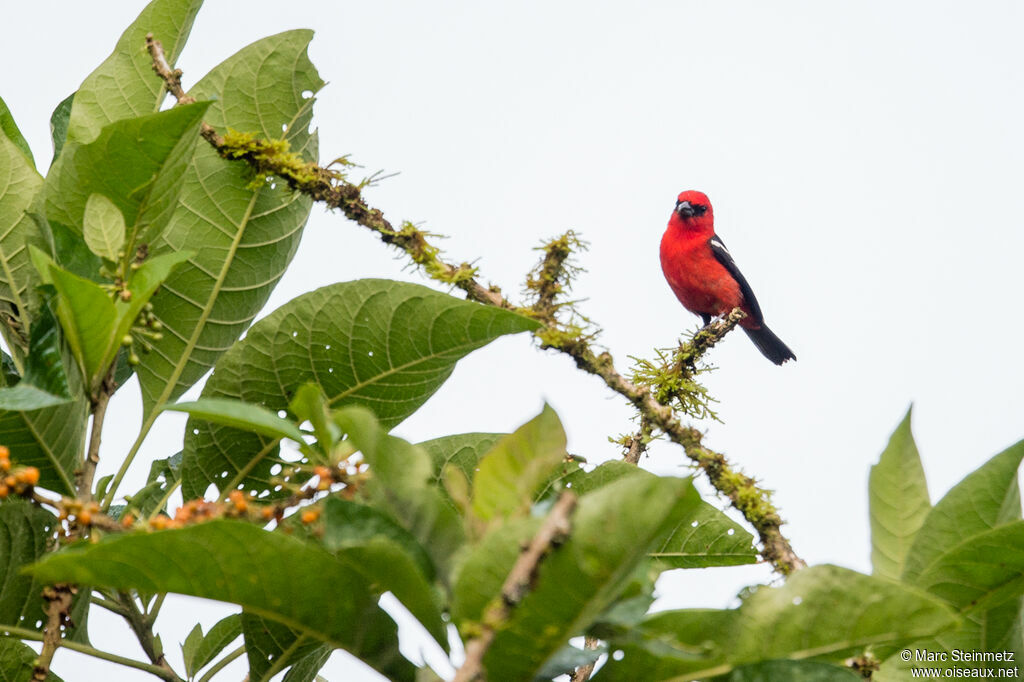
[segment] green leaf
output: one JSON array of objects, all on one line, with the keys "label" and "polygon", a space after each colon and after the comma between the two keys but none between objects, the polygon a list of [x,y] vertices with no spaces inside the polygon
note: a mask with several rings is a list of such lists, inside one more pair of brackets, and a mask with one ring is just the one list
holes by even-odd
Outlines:
[{"label": "green leaf", "polygon": [[471,481],[475,475],[477,464],[484,454],[491,450],[497,442],[508,434],[499,433],[468,433],[442,437],[416,444],[430,456],[433,463],[434,473],[433,481],[436,486],[443,487],[445,478],[445,469],[450,467],[461,471],[467,481]]},{"label": "green leaf", "polygon": [[[269,679],[271,669],[278,671],[290,669],[286,678],[290,682],[294,679],[306,681],[311,680],[332,652],[333,647],[298,631],[293,630],[285,625],[268,620],[244,611],[241,618],[248,661],[250,666],[249,679],[255,682],[262,682]],[[292,671],[299,667],[300,674],[293,678]],[[311,675],[307,674],[310,668],[314,668]]]},{"label": "green leaf", "polygon": [[80,399],[69,403],[31,411],[0,410],[0,442],[10,448],[13,458],[20,464],[40,469],[40,486],[62,494],[75,495],[74,474],[83,446],[84,431],[88,416],[88,402]]},{"label": "green leaf", "polygon": [[[121,514],[131,511],[140,517],[147,517],[158,511],[166,511],[167,501],[171,491],[176,489],[180,474],[182,455],[180,451],[173,456],[163,459],[159,459],[152,462],[146,485],[134,495],[126,496],[126,503]],[[102,498],[106,491],[98,488],[96,498]]]},{"label": "green leaf", "polygon": [[[33,673],[38,655],[32,648],[16,639],[5,637],[0,637],[0,682],[24,682],[32,679]],[[50,671],[45,682],[62,682],[61,678]]]},{"label": "green leaf", "polygon": [[117,326],[117,309],[109,293],[97,284],[66,271],[56,266],[50,265],[50,277],[58,293],[57,313],[67,341],[90,387],[101,378],[110,363],[103,364],[107,356],[112,361],[120,345],[120,338],[115,337]]},{"label": "green leaf", "polygon": [[60,155],[66,140],[69,121],[75,93],[73,93],[60,102],[51,114],[50,123],[50,130],[54,153],[53,158],[54,160]]},{"label": "green leaf", "polygon": [[95,141],[84,144],[68,142],[48,173],[39,201],[34,208],[47,222],[61,224],[81,236],[88,199],[94,194],[104,195],[120,212],[127,227],[126,249],[134,250],[139,243],[150,243],[158,237],[170,220],[184,186],[184,177],[197,150],[199,126],[211,102],[199,102],[113,123],[104,127]]},{"label": "green leaf", "polygon": [[540,526],[542,519],[535,517],[513,519],[491,529],[462,556],[456,566],[452,589],[451,611],[452,619],[463,635],[469,636],[483,616],[485,608],[500,592],[502,586],[524,546],[528,545]]},{"label": "green leaf", "polygon": [[[417,557],[406,550],[405,546],[384,536],[376,536],[360,544],[352,544],[344,541],[347,529],[336,525],[347,510],[342,501],[330,498],[324,502],[325,520],[324,545],[356,570],[361,572],[367,580],[378,585],[381,591],[390,591],[415,616],[442,648],[447,650],[447,631],[441,615],[441,610],[429,581],[417,562]],[[337,504],[343,505],[338,509],[331,509]]]},{"label": "green leaf", "polygon": [[86,203],[83,220],[84,224],[84,238],[87,245],[94,254],[110,261],[118,261],[121,255],[120,251],[124,245],[125,237],[125,222],[119,208],[102,194],[92,193]]},{"label": "green leaf", "polygon": [[105,125],[118,120],[137,117],[157,111],[166,97],[166,90],[162,80],[153,73],[151,57],[145,47],[146,34],[152,32],[162,43],[168,63],[173,67],[184,45],[202,0],[153,0],[121,36],[111,55],[84,80],[74,97],[67,129],[67,140],[87,143],[95,139]]},{"label": "green leaf", "polygon": [[430,555],[442,580],[446,578],[454,553],[465,542],[462,521],[436,487],[430,485],[431,467],[429,456],[415,446],[401,439],[388,435],[370,412],[364,408],[351,407],[342,409],[335,413],[335,421],[362,453],[373,474],[364,489],[372,505],[387,512],[415,537]]},{"label": "green leaf", "polygon": [[320,448],[325,455],[329,455],[333,450],[340,436],[340,432],[330,419],[329,408],[326,397],[318,385],[311,382],[299,387],[288,407],[289,411],[294,414],[299,422],[309,421],[312,426]]},{"label": "green leaf", "polygon": [[8,624],[40,631],[46,618],[43,607],[42,591],[45,583],[21,572],[22,568],[33,563],[45,554],[54,545],[57,520],[51,513],[20,500],[4,500],[0,505],[0,624]]},{"label": "green leaf", "polygon": [[[753,536],[740,525],[714,506],[701,501],[692,515],[683,518],[662,537],[652,550],[651,556],[659,560],[661,569],[743,565],[757,562],[757,555]],[[651,476],[645,470],[621,460],[611,460],[588,472],[581,469],[565,477],[565,484],[578,494],[583,495],[627,476]]]},{"label": "green leaf", "polygon": [[325,524],[323,541],[328,550],[334,552],[351,547],[364,545],[375,538],[385,538],[403,548],[413,559],[418,567],[429,580],[434,578],[434,568],[429,556],[414,536],[389,515],[373,507],[331,496],[324,504],[324,518]]},{"label": "green leaf", "polygon": [[945,549],[914,582],[961,610],[973,609],[986,610],[1024,593],[1024,521],[1015,521],[980,533],[954,546]]},{"label": "green leaf", "polygon": [[[290,190],[284,182],[266,183],[253,190],[251,170],[244,162],[224,160],[206,143],[196,149],[176,210],[165,232],[153,245],[154,253],[195,250],[187,266],[177,271],[153,302],[155,313],[168,331],[143,360],[138,370],[146,418],[151,418],[163,403],[173,401],[209,371],[216,361],[241,335],[263,307],[294,254],[311,207],[310,198]],[[305,160],[317,160],[317,135],[309,133],[314,99],[303,95],[317,92],[323,84],[306,54],[312,31],[291,31],[265,38],[239,51],[201,79],[189,93],[198,99],[215,99],[204,119],[217,130],[231,129],[253,133],[267,139],[285,139]]]},{"label": "green leaf", "polygon": [[15,322],[7,321],[0,325],[9,346],[16,354],[28,344],[24,334],[31,321],[29,315],[36,305],[34,288],[40,279],[29,261],[28,247],[30,243],[43,244],[34,221],[25,214],[43,184],[43,180],[17,143],[0,134],[0,309]]},{"label": "green leaf", "polygon": [[197,401],[164,406],[164,410],[189,413],[194,418],[247,431],[276,439],[287,438],[301,445],[305,443],[301,430],[292,422],[261,406],[225,398],[203,398]]},{"label": "green leaf", "polygon": [[57,311],[65,336],[81,367],[90,391],[95,391],[115,360],[123,339],[130,331],[142,309],[173,268],[188,258],[188,253],[172,253],[150,258],[132,274],[128,284],[129,300],[111,300],[110,294],[99,285],[51,264],[49,274],[58,293]]},{"label": "green leaf", "polygon": [[228,616],[214,625],[204,637],[199,624],[188,636],[183,646],[183,655],[187,674],[189,678],[195,677],[196,673],[210,663],[227,646],[242,634],[242,614],[235,613]]},{"label": "green leaf", "polygon": [[[253,326],[243,340],[222,357],[204,389],[203,397],[233,398],[260,404],[271,410],[287,409],[297,390],[311,381],[323,391],[331,408],[360,404],[375,410],[384,428],[391,428],[410,415],[440,387],[463,356],[502,335],[532,329],[537,323],[511,312],[461,300],[417,285],[381,280],[364,280],[330,285],[295,298]],[[272,440],[225,427],[190,421],[186,431],[183,491],[187,498],[202,496],[212,482],[222,491],[240,485],[259,494],[273,490],[270,470],[275,464],[277,444]]]},{"label": "green leaf", "polygon": [[[309,637],[345,649],[362,658],[386,675],[411,675],[411,665],[386,652],[397,649],[397,632],[393,621],[377,607],[378,596],[361,574],[319,546],[279,533],[262,530],[247,523],[219,520],[175,530],[109,536],[93,544],[83,543],[46,557],[30,570],[38,579],[50,582],[72,582],[123,589],[136,589],[150,593],[173,592],[234,603],[257,615],[279,622]],[[330,598],[323,595],[328,585]]]},{"label": "green leaf", "polygon": [[719,509],[702,500],[692,515],[682,519],[662,537],[651,551],[650,556],[657,559],[664,568],[702,568],[716,566],[730,566],[757,563],[758,555],[753,536]]},{"label": "green leaf", "polygon": [[[655,542],[681,518],[691,514],[700,500],[689,479],[636,476],[624,478],[580,499],[568,540],[544,559],[533,588],[521,601],[484,656],[484,665],[493,679],[532,680],[572,637],[582,634],[631,584],[635,570],[644,560]],[[499,585],[490,595],[499,599]]]},{"label": "green leaf", "polygon": [[8,107],[2,98],[0,98],[0,134],[16,146],[22,153],[30,165],[34,166],[34,159],[30,147],[20,131]]},{"label": "green leaf", "polygon": [[925,519],[907,555],[902,578],[906,582],[913,582],[937,560],[943,552],[980,533],[1020,517],[1021,506],[1017,475],[1024,452],[1024,441],[1021,441],[991,459],[952,488],[934,507]]},{"label": "green leaf", "polygon": [[801,661],[779,660],[741,666],[735,669],[730,674],[716,679],[717,682],[776,682],[782,680],[789,682],[862,682],[864,678],[848,668],[814,661]]},{"label": "green leaf", "polygon": [[661,612],[653,615],[620,640],[611,642],[611,649],[622,653],[611,657],[600,673],[605,680],[668,679],[695,680],[728,673],[737,666],[778,659],[815,659],[838,662],[869,647],[882,658],[899,648],[957,626],[958,620],[948,606],[916,588],[834,566],[822,565],[805,569],[791,575],[784,586],[759,588],[746,598],[739,609],[720,611],[700,609]]},{"label": "green leaf", "polygon": [[479,462],[473,481],[472,512],[477,519],[487,522],[528,514],[537,493],[551,477],[567,455],[565,434],[560,421],[552,409],[546,405],[539,415],[499,441]]},{"label": "green leaf", "polygon": [[26,359],[25,374],[15,386],[0,388],[0,410],[11,410],[30,411],[66,403],[72,400],[68,379],[64,366],[61,340],[56,321],[48,306],[44,306],[33,323],[30,339],[29,353]]},{"label": "green leaf", "polygon": [[872,542],[872,562],[874,574],[883,577],[898,579],[902,573],[908,551],[931,508],[925,475],[911,429],[911,409],[891,437],[877,464],[872,467],[869,482],[869,495]]}]

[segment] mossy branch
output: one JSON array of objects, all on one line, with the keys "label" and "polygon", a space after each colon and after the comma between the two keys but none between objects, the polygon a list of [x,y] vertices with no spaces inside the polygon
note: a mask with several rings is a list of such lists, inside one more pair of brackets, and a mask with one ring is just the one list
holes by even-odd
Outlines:
[{"label": "mossy branch", "polygon": [[[606,385],[632,403],[650,428],[660,429],[669,439],[682,447],[685,453],[758,532],[762,545],[762,556],[784,575],[804,566],[780,531],[782,522],[770,499],[769,492],[756,486],[754,480],[732,470],[723,455],[704,448],[699,431],[681,424],[672,408],[658,399],[651,387],[625,377],[616,368],[610,353],[596,350],[592,344],[597,329],[567,303],[556,300],[567,291],[573,271],[568,258],[582,245],[572,232],[542,246],[546,256],[528,280],[527,289],[534,294],[533,304],[521,307],[512,304],[496,286],[485,287],[477,280],[478,270],[466,263],[455,265],[446,262],[426,237],[430,236],[406,221],[397,230],[379,210],[368,205],[361,194],[362,186],[348,182],[342,174],[297,158],[282,141],[259,141],[249,136],[223,137],[204,123],[200,133],[222,156],[247,162],[257,177],[275,176],[288,183],[291,188],[344,213],[347,218],[375,232],[384,243],[400,249],[432,279],[462,289],[470,300],[521,312],[545,323],[535,334],[543,346],[571,356],[578,368],[602,379]],[[694,362],[736,324],[730,316],[699,332],[679,356],[682,366]],[[147,35],[147,46],[154,61],[153,68],[180,103],[195,101],[182,91],[179,70],[170,70],[159,42]],[[568,321],[560,321],[557,313],[567,308],[572,312]]]}]

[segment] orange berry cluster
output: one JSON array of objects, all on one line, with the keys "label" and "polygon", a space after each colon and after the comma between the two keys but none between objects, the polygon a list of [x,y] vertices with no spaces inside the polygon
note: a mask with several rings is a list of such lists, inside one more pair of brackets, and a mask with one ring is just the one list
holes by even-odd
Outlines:
[{"label": "orange berry cluster", "polygon": [[84,503],[72,498],[64,498],[60,507],[58,517],[61,521],[70,520],[76,521],[79,525],[84,527],[92,525],[95,518],[100,513],[99,504],[95,502],[88,502]]},{"label": "orange berry cluster", "polygon": [[13,469],[9,449],[5,446],[0,446],[0,500],[12,494],[20,496],[30,494],[33,488],[39,481],[40,473],[37,468],[28,466]]}]

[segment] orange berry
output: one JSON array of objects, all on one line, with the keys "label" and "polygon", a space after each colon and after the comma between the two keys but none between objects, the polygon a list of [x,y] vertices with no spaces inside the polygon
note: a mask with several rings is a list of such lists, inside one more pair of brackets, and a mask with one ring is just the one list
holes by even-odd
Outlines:
[{"label": "orange berry", "polygon": [[300,518],[303,524],[309,524],[315,522],[319,517],[320,513],[318,509],[308,509],[303,511]]},{"label": "orange berry", "polygon": [[80,524],[87,526],[91,524],[92,518],[92,513],[88,509],[84,509],[77,515],[77,519]]},{"label": "orange berry", "polygon": [[8,446],[0,445],[0,458],[9,458],[10,454]]},{"label": "orange berry", "polygon": [[20,472],[20,477],[23,482],[29,485],[35,485],[39,482],[40,473],[38,469],[34,467],[27,467]]},{"label": "orange berry", "polygon": [[129,512],[123,517],[121,522],[122,526],[127,528],[132,526],[135,522],[135,518],[133,514]]},{"label": "orange berry", "polygon": [[327,479],[331,479],[332,473],[330,468],[321,465],[314,468],[314,474],[318,476],[322,480]]},{"label": "orange berry", "polygon": [[9,493],[9,487],[1,482],[0,484],[0,498],[6,498]]},{"label": "orange berry", "polygon": [[260,513],[262,518],[266,520],[269,520],[274,517],[275,513],[273,507],[268,506],[262,508]]},{"label": "orange berry", "polygon": [[8,475],[3,479],[3,483],[10,488],[16,487],[17,481],[16,477],[12,475]]}]

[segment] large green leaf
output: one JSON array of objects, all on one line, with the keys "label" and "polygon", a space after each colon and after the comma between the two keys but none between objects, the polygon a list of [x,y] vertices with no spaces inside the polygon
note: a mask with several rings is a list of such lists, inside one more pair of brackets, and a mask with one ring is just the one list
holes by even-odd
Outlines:
[{"label": "large green leaf", "polygon": [[[484,663],[491,679],[516,680],[533,680],[573,636],[581,635],[630,585],[635,571],[664,532],[696,508],[699,498],[688,479],[635,476],[624,478],[580,499],[568,540],[543,559],[534,587],[518,605],[505,625],[499,629],[484,658]],[[510,565],[501,570],[480,571],[477,576],[460,576],[461,585],[477,583],[477,591],[490,592],[491,598],[500,598],[500,582],[480,591],[479,584],[511,569]]]},{"label": "large green leaf", "polygon": [[118,261],[121,257],[121,252],[125,239],[125,223],[124,218],[116,204],[101,194],[95,193],[88,198],[84,212],[83,221],[83,233],[86,244],[94,254],[110,261]]},{"label": "large green leaf", "polygon": [[168,411],[177,411],[187,413],[198,420],[247,431],[274,439],[287,438],[299,444],[305,444],[302,431],[292,422],[261,406],[241,401],[224,398],[204,398],[197,401],[173,404],[164,408]]},{"label": "large green leaf", "polygon": [[25,360],[25,372],[15,386],[0,388],[0,410],[29,411],[66,403],[72,400],[68,377],[64,364],[61,339],[56,320],[48,306],[43,306],[32,325],[29,352]]},{"label": "large green leaf", "polygon": [[83,543],[45,558],[31,569],[38,579],[51,582],[71,582],[156,593],[173,592],[240,604],[249,612],[281,623],[307,636],[347,650],[362,658],[385,674],[411,680],[411,665],[393,655],[397,648],[397,630],[392,620],[377,606],[378,594],[360,573],[319,546],[278,532],[269,532],[243,522],[220,520],[176,530],[109,536],[94,544]]},{"label": "large green leaf", "polygon": [[35,562],[54,546],[57,520],[52,514],[21,500],[5,500],[0,505],[0,625],[5,624],[40,630],[46,619],[43,608],[42,590],[45,583],[21,572],[22,568]]},{"label": "large green leaf", "polygon": [[15,461],[19,464],[37,467],[40,471],[40,485],[62,494],[75,495],[74,476],[83,448],[84,433],[88,415],[88,402],[82,398],[71,402],[35,410],[0,410],[0,442],[9,448]]},{"label": "large green leaf", "polygon": [[[740,525],[714,506],[701,501],[691,516],[681,518],[677,524],[668,530],[651,551],[651,556],[658,559],[661,568],[697,568],[748,564],[757,562],[757,551],[753,544],[754,537]],[[621,460],[612,460],[602,464],[591,471],[579,470],[565,477],[564,483],[578,494],[586,494],[627,476],[652,476],[649,472]]]},{"label": "large green leaf", "polygon": [[782,587],[757,589],[738,609],[723,611],[695,610],[667,611],[650,616],[646,621],[611,646],[622,654],[611,657],[600,676],[607,680],[666,679],[695,680],[728,673],[737,666],[778,659],[818,659],[839,662],[870,647],[877,655],[886,656],[897,648],[954,627],[959,621],[947,605],[919,590],[892,581],[863,575],[837,566],[821,565],[798,571]]},{"label": "large green leaf", "polygon": [[[127,243],[131,249],[137,243],[148,243],[157,237],[170,219],[182,190],[184,176],[197,149],[199,126],[210,102],[199,102],[165,111],[114,122],[104,127],[94,141],[84,144],[69,142],[49,172],[36,209],[50,223],[57,223],[72,229],[80,239],[89,198],[96,193],[106,197],[121,214],[127,229]],[[57,260],[63,265],[62,254],[57,253]]]},{"label": "large green leaf", "polygon": [[727,674],[735,667],[782,658],[816,658],[838,662],[869,647],[883,657],[897,648],[954,627],[958,621],[947,605],[923,592],[885,579],[873,578],[839,566],[819,565],[796,572],[781,588],[759,588],[736,609],[720,611],[692,609],[655,613],[620,641],[611,642],[611,647],[623,652],[610,658],[600,675],[606,680],[694,680]]},{"label": "large green leaf", "polygon": [[84,80],[74,98],[67,130],[68,141],[91,142],[105,125],[114,121],[141,116],[157,111],[165,98],[166,91],[163,82],[152,72],[152,59],[145,47],[145,35],[151,32],[162,42],[168,63],[173,67],[185,43],[202,0],[153,0],[121,36],[111,55]]},{"label": "large green leaf", "polygon": [[915,579],[915,583],[962,610],[973,609],[985,610],[1024,593],[1024,521],[1015,521],[975,535],[953,547],[948,547]]},{"label": "large green leaf", "polygon": [[[240,620],[245,639],[246,653],[250,668],[248,679],[252,682],[263,682],[275,674],[274,671],[288,670],[287,679],[291,682],[295,679],[310,682],[332,651],[333,647],[305,633],[290,628],[286,625],[263,618],[244,611]],[[308,669],[312,668],[312,674],[293,674],[299,666]]]},{"label": "large green leaf", "polygon": [[[253,190],[250,168],[243,162],[225,161],[206,143],[197,148],[173,217],[154,249],[158,252],[194,250],[188,264],[173,275],[153,301],[155,312],[167,331],[138,368],[145,413],[150,420],[159,406],[175,399],[201,378],[239,337],[262,308],[294,255],[312,203],[305,195],[290,191],[284,182],[265,183]],[[246,47],[215,68],[189,92],[199,100],[216,100],[206,113],[206,121],[222,132],[229,127],[271,139],[284,139],[307,160],[317,159],[317,139],[310,131],[313,97],[323,84],[305,52],[313,32],[300,29],[269,37]]]},{"label": "large green leaf", "polygon": [[1024,441],[1021,441],[991,459],[956,485],[937,503],[925,519],[907,555],[902,578],[911,583],[947,550],[976,535],[1002,524],[1021,518],[1021,504],[1018,483],[1018,469],[1024,454]]},{"label": "large green leaf", "polygon": [[[204,389],[202,397],[231,398],[258,403],[271,410],[287,410],[297,389],[312,381],[323,391],[332,408],[361,404],[372,409],[386,429],[395,426],[422,405],[450,375],[458,359],[502,335],[532,329],[537,323],[508,311],[465,301],[416,285],[383,280],[362,280],[330,285],[297,297],[257,323],[220,361]],[[191,420],[186,431],[183,491],[187,498],[202,496],[212,482],[222,491],[241,484],[258,494],[273,490],[271,479],[278,449],[276,440],[225,427]]]},{"label": "large green leaf", "polygon": [[373,474],[365,487],[365,495],[371,504],[388,513],[413,535],[429,554],[442,581],[446,580],[454,554],[464,541],[464,530],[461,518],[444,498],[438,488],[430,483],[432,470],[429,456],[417,447],[401,439],[388,435],[368,410],[360,407],[341,408],[335,415],[335,420],[363,455]]},{"label": "large green leaf", "polygon": [[[17,639],[5,637],[0,637],[0,682],[23,682],[31,680],[38,656],[37,652]],[[51,671],[46,678],[46,682],[62,682],[61,678]]]},{"label": "large green leaf", "polygon": [[[376,536],[358,544],[349,542],[344,524],[346,507],[342,500],[329,499],[324,502],[325,522],[323,541],[326,547],[357,570],[363,573],[367,580],[378,585],[380,590],[392,592],[420,622],[443,649],[447,649],[447,631],[441,615],[441,609],[429,581],[417,562],[418,557],[406,550],[405,546],[385,536]],[[340,505],[339,509],[331,509],[336,505]]]},{"label": "large green leaf", "polygon": [[17,125],[8,107],[2,98],[0,98],[0,137],[4,137],[15,145],[22,153],[30,165],[34,166],[34,159],[30,148]]},{"label": "large green leaf", "polygon": [[565,434],[559,418],[548,405],[539,415],[496,443],[492,449],[479,460],[473,481],[472,510],[475,517],[485,523],[502,520],[514,516],[522,516],[528,513],[537,493],[550,478],[567,455]]},{"label": "large green leaf", "polygon": [[903,571],[905,559],[916,534],[921,527],[931,508],[925,475],[911,429],[911,409],[891,437],[877,464],[872,467],[869,480],[869,494],[872,546],[872,564],[876,576],[898,579]]},{"label": "large green leaf", "polygon": [[4,321],[1,327],[11,349],[17,358],[27,341],[27,329],[30,322],[29,312],[36,306],[34,288],[40,279],[32,266],[28,254],[28,243],[43,244],[33,220],[25,214],[43,184],[43,180],[19,146],[5,135],[0,135],[0,310],[4,313],[0,318],[10,317],[11,321]]}]

